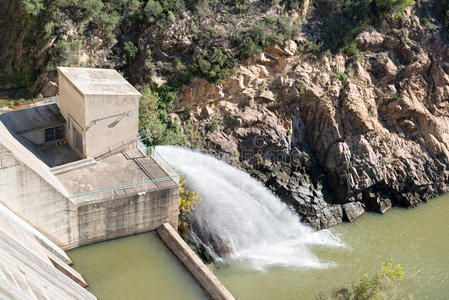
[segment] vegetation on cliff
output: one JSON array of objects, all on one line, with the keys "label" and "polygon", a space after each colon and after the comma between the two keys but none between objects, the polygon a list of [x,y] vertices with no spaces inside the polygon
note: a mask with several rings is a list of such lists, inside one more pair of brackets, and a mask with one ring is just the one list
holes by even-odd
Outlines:
[{"label": "vegetation on cliff", "polygon": [[142,96],[139,109],[139,131],[144,133],[143,140],[149,145],[167,144],[172,145],[183,145],[186,141],[186,136],[181,131],[179,124],[169,120],[169,114],[173,108],[173,103],[177,96],[178,95],[176,90],[166,85],[162,86],[158,86],[157,84],[151,84],[142,89]]},{"label": "vegetation on cliff", "polygon": [[21,87],[43,95],[55,94],[55,66],[114,67],[143,92],[139,129],[147,131],[146,142],[150,144],[186,144],[199,147],[247,170],[289,201],[307,221],[317,228],[332,226],[344,220],[353,221],[367,209],[384,213],[393,205],[413,206],[447,190],[449,153],[447,141],[448,131],[446,124],[449,74],[446,50],[447,42],[449,1],[373,0],[316,0],[312,1],[270,0],[189,1],[185,0],[92,0],[78,1],[56,0],[8,0],[0,3],[0,22],[10,25],[0,27],[0,88],[13,94]]},{"label": "vegetation on cliff", "polygon": [[[178,112],[190,112],[189,122],[195,126],[206,151],[246,170],[263,182],[295,208],[305,221],[317,228],[329,227],[346,220],[353,221],[367,210],[385,213],[393,206],[414,206],[436,195],[447,192],[449,151],[447,141],[449,130],[446,124],[449,72],[447,56],[448,46],[441,32],[444,31],[433,2],[422,3],[401,11],[408,3],[386,12],[370,2],[369,10],[372,16],[382,15],[377,24],[373,21],[365,27],[355,27],[359,32],[339,49],[326,49],[324,10],[311,10],[300,36],[281,44],[270,45],[259,55],[243,63],[230,78],[218,86],[197,78],[182,88],[182,92],[175,102],[174,110]],[[358,19],[347,18],[358,25]],[[343,1],[344,7],[352,2]],[[331,9],[333,13],[339,13],[338,9]]]},{"label": "vegetation on cliff", "polygon": [[[213,82],[220,82],[227,78],[242,61],[261,53],[262,49],[273,43],[281,43],[300,34],[304,15],[307,9],[302,1],[282,0],[262,0],[258,1],[236,0],[223,1],[157,0],[92,0],[78,1],[56,0],[9,0],[0,5],[4,13],[0,16],[1,24],[8,24],[8,29],[3,25],[0,50],[3,69],[0,75],[2,87],[24,87],[35,93],[42,89],[46,80],[53,79],[56,66],[74,66],[113,67],[121,70],[132,82],[144,85],[152,79],[170,80],[170,87],[178,87],[188,82],[192,76],[204,77]],[[320,34],[317,44],[323,49],[355,51],[353,41],[355,36],[364,26],[377,25],[387,13],[399,13],[412,4],[413,0],[385,0],[339,1],[318,0],[312,2],[312,13],[323,25],[315,24],[313,30]]]}]

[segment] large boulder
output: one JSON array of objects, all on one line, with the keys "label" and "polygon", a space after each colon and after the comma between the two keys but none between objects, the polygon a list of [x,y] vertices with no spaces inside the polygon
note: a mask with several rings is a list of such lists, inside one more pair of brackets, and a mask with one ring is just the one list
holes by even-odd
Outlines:
[{"label": "large boulder", "polygon": [[350,222],[353,222],[362,215],[365,213],[364,206],[361,202],[351,202],[342,205],[343,210],[345,219]]},{"label": "large boulder", "polygon": [[58,92],[59,88],[57,83],[53,81],[48,81],[43,87],[41,91],[41,93],[44,98],[56,96],[56,95]]}]

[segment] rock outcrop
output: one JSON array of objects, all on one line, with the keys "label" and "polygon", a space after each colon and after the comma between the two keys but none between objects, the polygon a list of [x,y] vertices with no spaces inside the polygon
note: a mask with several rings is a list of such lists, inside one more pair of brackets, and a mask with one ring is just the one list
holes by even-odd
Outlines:
[{"label": "rock outcrop", "polygon": [[[298,211],[304,221],[317,228],[325,228],[346,220],[352,222],[366,210],[384,213],[394,206],[414,206],[434,196],[447,191],[449,150],[449,49],[440,29],[443,2],[434,1],[426,6],[419,2],[403,11],[400,16],[384,15],[367,30],[357,35],[348,51],[334,49],[334,54],[318,53],[322,44],[324,16],[313,17],[307,13],[312,2],[303,0],[297,10],[289,12],[254,1],[244,14],[227,12],[220,7],[197,19],[195,10],[182,10],[177,19],[169,12],[165,23],[151,22],[140,28],[144,16],[130,15],[122,20],[110,34],[121,38],[109,41],[105,32],[94,30],[89,17],[83,22],[75,22],[69,17],[72,7],[67,5],[57,15],[63,17],[56,36],[47,36],[38,48],[24,48],[24,41],[38,29],[26,16],[26,8],[17,1],[9,0],[0,3],[0,18],[18,20],[13,28],[0,28],[0,59],[5,62],[0,72],[0,88],[11,90],[18,87],[5,80],[16,73],[25,74],[22,84],[28,85],[38,69],[40,73],[30,91],[49,97],[57,92],[56,80],[48,70],[53,60],[54,43],[77,48],[70,53],[76,64],[83,66],[111,66],[122,70],[132,83],[143,84],[151,79],[158,84],[169,84],[169,79],[190,80],[189,84],[184,86],[166,122],[179,124],[189,136],[192,144],[247,171],[260,180]],[[236,36],[226,34],[237,29],[241,38],[247,37],[249,28],[266,19],[265,27],[275,31],[274,20],[279,20],[287,24],[286,17],[295,23],[287,37],[296,35],[297,24],[302,18],[307,19],[300,35],[281,44],[272,44],[256,57],[242,61],[257,52],[259,48],[238,58],[241,64],[232,76],[219,84],[212,84],[205,79],[190,78],[190,73],[206,75],[230,67],[221,60],[233,58],[249,40],[243,39],[241,45],[233,47],[231,41]],[[200,63],[204,58],[203,67],[211,64],[207,59],[217,45],[221,45],[212,69],[202,70]],[[285,40],[285,32],[279,31],[268,40]],[[202,22],[201,29],[210,28],[210,34],[200,35],[197,25]],[[252,40],[256,46],[266,45],[266,40]],[[190,63],[198,64],[193,69],[185,66]],[[318,4],[312,11],[326,8]]]},{"label": "rock outcrop", "polygon": [[356,40],[359,48],[364,50],[364,57],[357,59],[340,53],[332,57],[326,56],[317,59],[297,49],[304,49],[305,38],[300,37],[281,45],[270,46],[258,57],[241,66],[234,76],[220,85],[213,85],[202,79],[196,79],[183,88],[182,94],[175,103],[175,112],[189,111],[191,124],[203,139],[203,149],[246,170],[259,179],[295,208],[305,221],[317,228],[325,228],[347,220],[352,222],[367,210],[384,213],[394,205],[413,206],[447,190],[449,153],[449,71],[448,48],[439,35],[423,30],[417,17],[408,17],[410,33],[406,39],[398,32],[384,25],[382,31],[373,30],[361,33]]}]

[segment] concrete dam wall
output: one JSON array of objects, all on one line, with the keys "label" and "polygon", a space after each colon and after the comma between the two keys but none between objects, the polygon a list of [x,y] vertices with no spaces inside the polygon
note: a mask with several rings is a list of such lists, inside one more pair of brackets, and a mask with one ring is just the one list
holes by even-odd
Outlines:
[{"label": "concrete dam wall", "polygon": [[[123,175],[116,171],[122,169],[119,163],[124,160],[119,153],[98,163],[98,166],[88,166],[83,169],[73,165],[72,169],[62,174],[54,175],[48,167],[13,137],[9,131],[0,122],[0,191],[0,202],[6,206],[19,216],[31,224],[62,248],[67,250],[78,246],[142,232],[154,230],[163,222],[170,222],[173,226],[177,226],[177,216],[179,196],[179,189],[177,183],[173,180],[167,180],[157,185],[145,186],[145,191],[131,190],[124,190],[111,196],[111,192],[98,193],[75,198],[71,197],[70,183],[77,187],[89,185],[87,174],[102,178],[108,178],[107,171],[114,172],[118,177]],[[128,165],[122,167],[129,169]]]},{"label": "concrete dam wall", "polygon": [[0,266],[4,281],[0,281],[0,295],[16,299],[89,299],[94,297],[80,287],[88,286],[83,278],[67,265],[72,263],[62,249],[67,250],[84,245],[154,230],[165,223],[177,228],[178,222],[179,196],[178,174],[158,155],[154,148],[145,146],[141,141],[138,131],[140,93],[116,71],[111,69],[59,68],[60,93],[53,103],[46,102],[0,115],[0,204],[4,212],[0,219],[6,225],[0,229]]},{"label": "concrete dam wall", "polygon": [[[50,168],[34,154],[0,122],[0,296],[9,299],[96,299],[93,295],[83,288],[88,285],[80,275],[70,267],[71,261],[62,249],[67,250],[83,245],[153,230],[166,221],[177,227],[177,220],[179,200],[179,189],[177,181],[151,157],[142,154],[135,148],[111,154],[99,160],[73,162],[55,170]],[[125,184],[134,178],[142,179],[146,184]],[[163,180],[153,182],[152,178],[163,178]]]},{"label": "concrete dam wall", "polygon": [[196,254],[173,228],[169,223],[165,223],[157,228],[156,232],[166,245],[175,255],[189,271],[193,277],[197,280],[200,285],[209,295],[213,300],[236,300],[232,295],[201,260]]},{"label": "concrete dam wall", "polygon": [[4,206],[0,204],[0,294],[2,299],[97,299],[82,287],[87,285],[83,278],[74,270],[67,265],[70,261],[66,254],[38,231],[22,220]]}]

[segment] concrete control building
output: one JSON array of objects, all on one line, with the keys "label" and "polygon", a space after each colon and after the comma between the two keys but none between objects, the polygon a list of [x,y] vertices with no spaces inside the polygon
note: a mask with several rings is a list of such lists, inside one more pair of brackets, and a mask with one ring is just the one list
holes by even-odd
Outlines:
[{"label": "concrete control building", "polygon": [[[166,221],[176,228],[178,211],[179,189],[176,172],[152,149],[142,145],[138,137],[138,122],[140,93],[115,70],[79,68],[58,68],[60,95],[52,102],[0,115],[0,208],[6,211],[5,215],[12,216],[33,229],[16,229],[24,232],[23,239],[34,241],[34,245],[20,251],[36,251],[36,264],[48,258],[54,266],[75,278],[78,283],[84,281],[66,264],[71,262],[59,248],[66,250],[91,243],[153,230]],[[0,266],[4,257],[18,256],[8,250],[17,251],[14,241],[3,240],[2,244],[8,242],[8,248],[0,250]],[[19,272],[13,273],[2,270],[5,277],[20,276],[11,282],[28,282]],[[49,286],[32,286],[35,294],[49,295]],[[14,286],[6,286],[0,278],[0,294],[4,289],[15,291]],[[72,298],[57,290],[54,294],[66,299]],[[0,235],[9,228],[4,226],[0,230]],[[34,268],[24,262],[23,268]],[[3,233],[10,237],[15,234]],[[16,292],[20,295],[21,286]]]},{"label": "concrete control building", "polygon": [[58,71],[59,85],[59,108],[66,122],[66,137],[72,149],[81,157],[94,157],[103,152],[108,148],[137,135],[138,127],[138,118],[139,100],[142,95],[115,70],[68,68],[59,67]]}]

